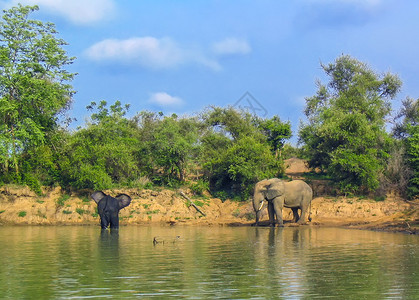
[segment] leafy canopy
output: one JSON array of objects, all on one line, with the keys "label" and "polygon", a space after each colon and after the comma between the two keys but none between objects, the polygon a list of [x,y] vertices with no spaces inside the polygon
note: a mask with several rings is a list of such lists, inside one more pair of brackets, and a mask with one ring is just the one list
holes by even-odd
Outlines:
[{"label": "leafy canopy", "polygon": [[148,157],[148,169],[151,171],[154,182],[163,184],[174,185],[185,180],[186,172],[196,158],[199,148],[197,141],[199,133],[198,124],[196,118],[181,118],[174,114],[170,116],[157,115],[152,113],[143,113],[138,116],[141,124],[142,153],[143,159]]},{"label": "leafy canopy", "polygon": [[4,11],[0,25],[0,160],[1,168],[7,172],[10,166],[15,169],[15,176],[19,177],[19,165],[22,155],[32,147],[36,147],[45,143],[47,134],[56,128],[58,114],[68,109],[74,91],[69,83],[73,78],[75,74],[69,72],[64,68],[73,62],[74,58],[68,57],[63,47],[67,43],[56,37],[57,32],[53,24],[29,19],[29,15],[39,8],[36,6],[24,6],[20,5]]},{"label": "leafy canopy", "polygon": [[205,173],[209,180],[211,190],[216,191],[221,198],[227,197],[233,194],[239,194],[243,200],[249,196],[251,189],[258,180],[282,175],[284,171],[282,160],[275,156],[276,151],[281,148],[282,142],[291,136],[289,125],[281,122],[277,116],[267,120],[258,118],[248,113],[230,108],[222,108],[214,107],[202,115],[203,123],[207,125],[201,139],[202,147],[202,163]]},{"label": "leafy canopy", "polygon": [[415,100],[407,97],[402,103],[402,107],[395,119],[401,119],[401,122],[397,123],[393,129],[395,137],[401,140],[406,153],[405,156],[408,166],[405,166],[404,170],[405,174],[407,169],[408,180],[407,187],[407,195],[409,198],[413,198],[419,195],[419,100]]},{"label": "leafy canopy", "polygon": [[306,98],[305,114],[309,122],[301,126],[299,135],[308,155],[310,167],[317,168],[327,172],[340,186],[343,191],[351,192],[370,191],[375,190],[379,184],[379,175],[383,168],[388,155],[389,147],[391,140],[389,135],[385,130],[385,119],[391,111],[390,99],[394,98],[400,90],[401,82],[398,77],[389,73],[381,75],[375,73],[365,64],[349,56],[341,56],[333,63],[326,65],[321,65],[329,79],[328,85],[317,82],[318,89],[316,95]]},{"label": "leafy canopy", "polygon": [[95,110],[91,117],[91,122],[84,128],[80,129],[71,136],[62,151],[64,155],[60,158],[59,163],[62,168],[62,178],[64,185],[69,185],[79,188],[83,188],[104,189],[112,187],[114,183],[126,183],[139,177],[140,173],[137,161],[137,153],[139,146],[139,135],[137,124],[133,121],[125,118],[124,116],[128,110],[128,106],[122,107],[120,102],[116,101],[108,110],[107,101],[101,101],[99,105],[93,102],[88,106],[88,110]]}]

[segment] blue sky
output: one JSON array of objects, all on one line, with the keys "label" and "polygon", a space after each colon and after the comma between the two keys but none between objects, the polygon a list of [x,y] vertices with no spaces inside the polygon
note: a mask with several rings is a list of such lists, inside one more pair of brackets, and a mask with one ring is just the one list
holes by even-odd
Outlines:
[{"label": "blue sky", "polygon": [[347,54],[366,63],[378,73],[390,72],[398,75],[403,82],[402,92],[393,103],[395,110],[400,106],[400,102],[408,96],[419,98],[419,0],[296,0],[290,1],[268,0],[118,0],[33,0],[15,1],[0,1],[3,9],[20,2],[26,4],[38,4],[41,10],[32,16],[41,20],[55,23],[60,36],[70,44],[66,48],[70,56],[78,57],[70,69],[78,74],[73,83],[76,92],[70,115],[78,119],[73,125],[82,125],[89,114],[85,108],[91,101],[107,100],[109,104],[117,100],[131,105],[130,115],[143,110],[161,111],[167,114],[192,115],[211,105],[222,106],[233,105],[247,92],[264,108],[257,113],[267,112],[267,118],[277,114],[283,121],[291,121],[295,142],[300,121],[304,119],[304,98],[313,95],[316,90],[315,79],[326,80],[319,63],[330,63],[342,54]]}]

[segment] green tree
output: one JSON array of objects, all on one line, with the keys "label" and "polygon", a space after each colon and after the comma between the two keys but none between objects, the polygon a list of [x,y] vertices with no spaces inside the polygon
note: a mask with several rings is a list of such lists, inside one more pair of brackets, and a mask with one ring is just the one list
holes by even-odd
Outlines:
[{"label": "green tree", "polygon": [[309,122],[302,125],[299,132],[300,140],[303,144],[309,158],[310,167],[320,169],[327,172],[339,185],[342,191],[349,192],[363,192],[375,190],[379,184],[379,177],[389,156],[389,149],[392,141],[385,129],[385,118],[389,115],[391,108],[390,100],[394,98],[400,90],[401,82],[398,77],[389,73],[381,75],[375,73],[365,64],[349,56],[340,56],[335,62],[328,65],[321,65],[330,80],[327,86],[318,81],[317,95],[306,98],[305,113]]},{"label": "green tree", "polygon": [[[407,189],[402,189],[407,191],[406,195],[410,198],[413,198],[419,195],[419,100],[416,100],[408,98],[402,102],[402,107],[396,118],[402,120],[396,124],[393,130],[395,137],[402,141],[399,148],[404,152],[403,160],[399,163],[403,166],[400,169],[398,176],[401,176],[406,185]],[[404,184],[402,188],[405,188]]]},{"label": "green tree", "polygon": [[[393,129],[393,133],[396,138],[401,139],[406,138],[410,136],[409,132],[409,128],[419,126],[419,101],[408,97],[402,101],[402,106],[395,118],[396,121]],[[397,120],[401,120],[398,123]]]},{"label": "green tree", "polygon": [[202,118],[203,122],[213,130],[220,133],[230,139],[235,140],[242,136],[251,135],[255,135],[255,118],[250,114],[246,112],[239,111],[231,107],[225,108],[216,107],[212,107],[206,111],[202,114]]},{"label": "green tree", "polygon": [[57,38],[54,24],[28,19],[31,13],[38,10],[38,6],[24,6],[20,5],[4,11],[0,25],[0,161],[3,177],[8,174],[10,170],[14,170],[14,180],[18,180],[21,176],[18,164],[23,163],[22,156],[32,148],[46,143],[48,134],[58,127],[57,116],[68,108],[74,91],[69,83],[73,78],[75,74],[69,72],[64,68],[73,62],[74,58],[68,57],[63,47],[67,44],[61,39]]},{"label": "green tree", "polygon": [[64,154],[64,150],[70,138],[70,133],[62,128],[49,132],[47,136],[47,142],[30,148],[26,152],[22,154],[21,161],[21,166],[22,182],[28,185],[31,189],[41,195],[41,186],[52,186],[58,183],[62,183],[62,171],[60,163]]},{"label": "green tree", "polygon": [[201,137],[200,142],[202,145],[202,154],[201,158],[205,173],[210,182],[210,187],[213,193],[222,198],[238,195],[243,199],[249,196],[251,190],[255,182],[264,178],[269,178],[283,175],[283,160],[277,160],[274,155],[275,149],[269,141],[270,137],[275,136],[266,131],[265,127],[261,126],[267,124],[266,120],[262,120],[245,112],[239,111],[232,108],[219,108],[215,107],[203,114],[202,121],[207,126]]},{"label": "green tree", "polygon": [[288,121],[287,123],[282,122],[278,116],[274,116],[273,118],[269,119],[257,119],[258,126],[262,131],[267,138],[267,140],[272,150],[275,154],[275,158],[281,158],[281,149],[284,149],[285,141],[291,138],[292,134],[291,125]]},{"label": "green tree", "polygon": [[154,178],[164,184],[173,184],[177,182],[183,182],[188,168],[196,156],[197,150],[198,129],[196,120],[193,118],[178,118],[175,114],[169,117],[165,117],[157,123],[153,131],[153,136],[149,143],[150,156],[153,160],[154,170],[156,171],[160,170]]},{"label": "green tree", "polygon": [[411,169],[413,173],[409,181],[408,187],[408,191],[407,193],[409,198],[413,198],[419,196],[419,126],[408,125],[407,131],[409,135],[406,139],[407,158]]},{"label": "green tree", "polygon": [[116,185],[129,185],[130,182],[134,181],[140,176],[140,172],[137,158],[140,141],[137,123],[124,117],[127,111],[129,106],[122,107],[118,100],[108,108],[106,101],[101,101],[99,105],[93,102],[88,107],[89,110],[96,110],[91,116],[91,120],[85,128],[80,129],[72,135],[65,147],[60,161],[62,181],[65,186],[69,185],[78,188],[87,188],[102,189],[109,188]]}]

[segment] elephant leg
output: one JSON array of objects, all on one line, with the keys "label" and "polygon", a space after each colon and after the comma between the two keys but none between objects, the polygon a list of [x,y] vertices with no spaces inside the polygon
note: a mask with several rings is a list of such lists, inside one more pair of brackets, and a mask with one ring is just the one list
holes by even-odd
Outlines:
[{"label": "elephant leg", "polygon": [[300,218],[297,223],[300,224],[306,224],[307,215],[308,211],[308,205],[302,205],[301,208],[301,214]]},{"label": "elephant leg", "polygon": [[104,212],[101,216],[100,214],[101,227],[102,229],[106,229],[108,226],[110,222],[109,217],[109,215],[105,213]]},{"label": "elephant leg", "polygon": [[295,222],[299,221],[298,208],[292,208],[293,216],[292,222],[297,223]]},{"label": "elephant leg", "polygon": [[119,228],[119,218],[118,213],[112,213],[110,219],[110,227],[111,229],[115,229]]},{"label": "elephant leg", "polygon": [[283,226],[283,218],[282,211],[283,207],[284,199],[280,197],[278,197],[273,200],[273,202],[274,210],[277,218],[277,222],[279,226]]},{"label": "elephant leg", "polygon": [[269,225],[271,226],[275,226],[275,215],[274,204],[270,201],[268,201],[268,209],[269,221]]}]

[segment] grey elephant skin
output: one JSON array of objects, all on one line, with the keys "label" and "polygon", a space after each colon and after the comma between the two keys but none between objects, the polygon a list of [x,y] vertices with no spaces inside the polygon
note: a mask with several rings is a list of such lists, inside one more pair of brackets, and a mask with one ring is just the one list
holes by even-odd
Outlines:
[{"label": "grey elephant skin", "polygon": [[[269,219],[270,226],[275,226],[275,218],[280,227],[283,225],[283,220],[282,211],[283,207],[291,208],[293,212],[293,221],[303,225],[306,221],[312,199],[313,192],[310,186],[302,180],[296,180],[287,182],[277,178],[273,178],[260,181],[255,185],[253,204],[256,214],[256,221],[255,226],[259,225],[259,221],[262,209],[267,205],[268,209]],[[301,209],[301,216],[298,215],[298,209]]]},{"label": "grey elephant skin", "polygon": [[109,225],[111,229],[115,229],[119,228],[119,211],[123,208],[127,206],[131,203],[131,199],[128,195],[124,194],[120,194],[115,197],[110,196],[106,194],[101,191],[95,191],[91,196],[93,200],[97,203],[98,213],[100,217],[101,223],[101,228],[106,229]]}]

